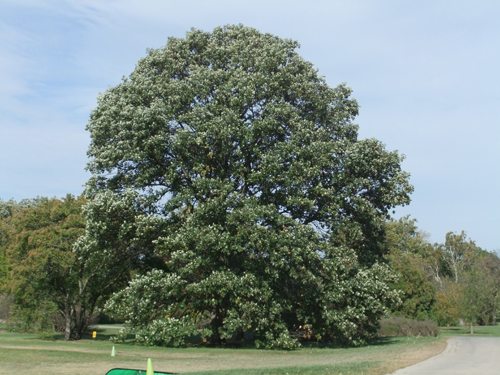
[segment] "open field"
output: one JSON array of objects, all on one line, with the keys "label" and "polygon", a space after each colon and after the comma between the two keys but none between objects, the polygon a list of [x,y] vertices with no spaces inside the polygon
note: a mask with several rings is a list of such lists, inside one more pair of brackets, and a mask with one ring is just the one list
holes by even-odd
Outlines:
[{"label": "open field", "polygon": [[109,336],[117,333],[117,329],[101,329],[95,342],[88,337],[80,341],[66,342],[62,340],[40,340],[36,335],[11,333],[0,331],[0,374],[50,375],[48,374],[103,375],[110,369],[115,367],[146,368],[147,358],[152,358],[154,369],[160,371],[180,372],[184,374],[195,373],[199,375],[218,374],[245,374],[249,375],[280,374],[350,374],[381,375],[418,362],[441,352],[446,346],[446,338],[393,338],[381,339],[366,347],[358,348],[332,348],[304,347],[295,351],[270,351],[242,348],[204,348],[200,347],[180,348],[165,348],[147,347],[131,344],[115,344],[116,357],[111,357],[112,343],[108,341]]},{"label": "open field", "polygon": [[[108,338],[118,332],[117,328],[100,329],[95,342],[88,336],[79,341],[64,342],[59,335],[53,340],[42,340],[32,334],[7,333],[1,330],[6,325],[0,324],[0,374],[22,373],[27,375],[71,374],[103,375],[112,367],[128,367],[145,369],[147,358],[152,358],[155,370],[205,375],[212,374],[245,374],[249,375],[280,374],[347,374],[382,375],[418,362],[441,352],[446,347],[446,339],[452,336],[470,336],[468,327],[458,327],[442,328],[439,338],[392,338],[380,339],[369,346],[360,348],[334,348],[304,347],[295,351],[269,351],[244,348],[214,348],[194,347],[177,349],[148,347],[131,344],[115,344],[116,357],[110,357],[112,345]],[[474,326],[475,337],[500,337],[500,325],[484,327]]]}]

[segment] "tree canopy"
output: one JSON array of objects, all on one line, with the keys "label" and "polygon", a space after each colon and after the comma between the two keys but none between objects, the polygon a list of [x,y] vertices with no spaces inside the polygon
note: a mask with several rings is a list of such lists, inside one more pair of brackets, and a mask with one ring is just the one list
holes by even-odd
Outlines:
[{"label": "tree canopy", "polygon": [[388,252],[387,257],[392,267],[399,275],[398,281],[391,286],[395,289],[401,291],[400,298],[403,300],[401,305],[392,307],[394,314],[408,318],[420,320],[432,319],[433,315],[433,307],[436,291],[435,287],[429,279],[429,273],[425,271],[429,265],[431,255],[434,251],[433,246],[427,242],[426,235],[418,230],[416,223],[416,219],[410,219],[409,215],[396,220],[389,220],[386,224],[386,244]]},{"label": "tree canopy", "polygon": [[86,208],[86,214],[82,216],[82,207],[87,201],[82,197],[76,198],[68,194],[63,200],[56,199],[38,198],[34,200],[25,200],[18,204],[9,205],[14,208],[11,214],[0,221],[0,232],[2,240],[0,249],[4,255],[4,269],[0,282],[1,289],[14,296],[13,315],[11,321],[16,325],[21,324],[21,329],[36,329],[41,331],[59,329],[64,330],[66,339],[79,339],[88,325],[92,314],[97,307],[101,306],[111,293],[124,287],[129,279],[131,270],[135,268],[130,262],[135,258],[128,253],[126,258],[117,246],[109,256],[87,252],[85,246],[76,246],[77,240],[86,233],[86,220],[105,216],[110,220],[114,220],[113,209],[106,210],[104,214],[97,210],[92,210],[92,204]]},{"label": "tree canopy", "polygon": [[15,308],[13,320],[21,323],[27,328],[34,328],[36,324],[41,324],[40,329],[52,328],[55,323],[54,317],[59,314],[65,319],[68,338],[78,337],[85,326],[84,322],[80,323],[87,315],[87,301],[82,301],[78,292],[78,285],[80,268],[73,250],[73,244],[84,232],[85,222],[80,213],[85,200],[81,198],[77,199],[69,195],[64,200],[52,199],[42,199],[32,205],[11,205],[19,209],[13,209],[11,215],[3,220],[2,225],[5,235],[5,249],[8,272],[5,278],[7,290],[14,295]]},{"label": "tree canopy", "polygon": [[390,264],[399,275],[398,281],[390,286],[400,292],[401,304],[393,307],[393,314],[419,320],[432,319],[443,325],[459,324],[459,319],[471,325],[471,333],[473,333],[473,324],[495,324],[500,306],[500,260],[497,254],[486,251],[478,247],[472,239],[468,238],[465,230],[459,233],[449,232],[445,235],[445,243],[428,243],[426,234],[418,230],[415,219],[406,216],[396,220],[387,220],[386,225],[386,244],[388,251],[386,256]]},{"label": "tree canopy", "polygon": [[108,303],[109,308],[125,316],[130,327],[147,341],[155,331],[155,344],[179,343],[178,337],[197,328],[209,342],[217,343],[249,331],[264,347],[296,347],[298,338],[332,339],[351,345],[361,344],[374,333],[377,320],[398,295],[387,286],[393,275],[381,260],[384,250],[384,221],[395,206],[408,204],[412,187],[400,165],[403,157],[374,139],[358,140],[357,127],[353,122],[359,108],[345,84],[331,89],[310,63],[302,59],[296,51],[298,43],[239,25],[216,28],[212,33],[193,29],[183,38],[169,38],[166,47],[150,51],[123,82],[100,95],[87,127],[91,137],[88,168],[92,174],[87,186],[87,196],[94,211],[103,205],[124,207],[123,202],[128,201],[126,212],[112,221],[90,220],[86,237],[79,244],[91,251],[106,253],[116,250],[109,240],[115,232],[119,248],[138,249],[144,256],[161,258],[155,270],[141,275]]}]

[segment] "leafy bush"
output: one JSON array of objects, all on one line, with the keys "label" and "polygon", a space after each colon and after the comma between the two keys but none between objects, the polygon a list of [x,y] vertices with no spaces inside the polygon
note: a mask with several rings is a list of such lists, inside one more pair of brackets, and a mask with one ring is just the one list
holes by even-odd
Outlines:
[{"label": "leafy bush", "polygon": [[192,320],[188,316],[181,319],[168,317],[161,320],[153,320],[148,326],[134,327],[128,326],[120,330],[119,334],[110,338],[111,341],[116,342],[124,342],[130,333],[135,334],[135,341],[149,346],[162,346],[173,347],[184,346],[186,343],[184,339],[197,335],[198,331],[196,326]]},{"label": "leafy bush", "polygon": [[56,333],[56,332],[52,327],[51,329],[50,327],[43,330],[37,331],[37,335],[40,339],[45,340],[53,340]]},{"label": "leafy bush", "polygon": [[379,337],[409,336],[431,336],[436,337],[439,333],[439,327],[437,323],[431,320],[418,321],[406,318],[393,316],[389,318],[383,319],[380,322],[380,328],[378,334]]}]

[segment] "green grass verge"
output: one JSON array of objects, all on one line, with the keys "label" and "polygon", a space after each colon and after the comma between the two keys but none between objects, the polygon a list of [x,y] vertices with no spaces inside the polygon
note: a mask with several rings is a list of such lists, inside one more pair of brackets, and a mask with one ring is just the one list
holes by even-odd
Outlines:
[{"label": "green grass verge", "polygon": [[[359,348],[342,348],[308,345],[294,351],[269,351],[250,348],[213,348],[199,347],[177,348],[146,347],[130,343],[114,344],[110,342],[109,337],[118,333],[118,328],[97,329],[97,339],[91,340],[91,334],[85,335],[82,340],[65,342],[60,334],[51,340],[41,340],[38,335],[0,332],[0,374],[47,375],[67,374],[76,375],[104,375],[109,369],[118,367],[146,369],[147,358],[152,358],[154,368],[159,371],[168,371],[186,374],[208,375],[215,374],[274,375],[297,374],[348,374],[381,375],[409,364],[402,359],[432,346],[443,345],[439,338],[410,338],[400,337],[377,339],[371,345]],[[111,358],[111,348],[115,346],[116,356]],[[413,363],[421,359],[416,358]]]},{"label": "green grass verge", "polygon": [[[474,336],[495,337],[500,337],[500,322],[495,325],[491,326],[474,326]],[[442,336],[471,336],[470,331],[470,326],[455,326],[453,327],[441,327],[440,330]]]},{"label": "green grass verge", "polygon": [[[333,365],[313,366],[303,367],[284,367],[278,368],[248,369],[238,369],[238,374],[247,375],[310,375],[333,374],[342,374],[346,375],[363,374],[368,374],[371,367],[373,367],[373,362],[358,362],[356,363]],[[213,371],[208,371],[185,373],[183,374],[190,375],[234,375],[236,370],[232,369],[233,370]]]}]

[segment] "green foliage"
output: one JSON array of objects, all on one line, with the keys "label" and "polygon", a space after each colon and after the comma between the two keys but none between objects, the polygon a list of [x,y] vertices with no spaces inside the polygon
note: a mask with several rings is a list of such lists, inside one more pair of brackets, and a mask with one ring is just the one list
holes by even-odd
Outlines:
[{"label": "green foliage", "polygon": [[400,297],[402,301],[401,305],[394,309],[395,315],[418,320],[432,319],[432,310],[435,299],[436,290],[434,286],[427,278],[422,266],[420,262],[412,256],[406,255],[402,255],[392,259],[391,263],[394,269],[400,276],[397,283],[392,285],[394,289],[401,291]]},{"label": "green foliage", "polygon": [[5,283],[9,268],[6,255],[6,250],[8,239],[7,234],[10,223],[10,218],[17,212],[26,208],[33,208],[49,200],[45,197],[39,197],[32,199],[24,199],[18,202],[12,199],[8,201],[3,201],[0,197],[0,290],[2,289]]},{"label": "green foliage", "polygon": [[466,232],[462,231],[459,235],[451,232],[447,233],[445,244],[440,246],[443,262],[442,275],[447,278],[447,282],[441,285],[442,292],[438,313],[441,317],[446,319],[448,324],[459,317],[470,324],[473,334],[473,324],[477,323],[484,324],[495,324],[497,317],[497,313],[500,307],[499,303],[500,275],[500,261],[496,254],[487,252],[476,246],[473,240],[467,238]]},{"label": "green foliage", "polygon": [[7,269],[3,289],[14,296],[14,308],[11,320],[14,328],[25,330],[37,329],[42,332],[53,332],[54,328],[64,330],[66,339],[76,339],[80,338],[88,324],[93,311],[113,292],[118,288],[124,286],[131,276],[125,261],[124,267],[118,266],[117,262],[106,265],[104,256],[92,257],[85,253],[85,248],[73,248],[78,239],[86,233],[86,222],[82,214],[82,206],[87,202],[83,197],[75,198],[69,194],[65,199],[42,199],[34,204],[13,211],[11,216],[4,218],[1,224],[5,234],[3,246],[5,250]]},{"label": "green foliage", "polygon": [[469,239],[464,231],[458,234],[451,232],[446,234],[445,243],[432,245],[427,242],[426,235],[418,231],[415,220],[406,216],[397,221],[391,220],[386,223],[386,243],[390,265],[399,273],[400,279],[391,287],[401,291],[402,304],[393,308],[394,315],[420,320],[434,319],[441,325],[449,325],[458,324],[460,318],[468,323],[495,324],[499,307],[500,271],[500,261],[496,255],[483,250],[476,246],[473,240]]},{"label": "green foliage", "polygon": [[426,240],[426,236],[417,230],[416,219],[411,219],[407,216],[396,221],[392,220],[386,223],[386,243],[390,264],[399,274],[399,281],[391,286],[401,292],[402,304],[393,308],[394,315],[421,320],[431,318],[436,320],[441,325],[454,325],[461,319],[470,323],[495,324],[499,307],[500,269],[500,261],[496,255],[483,250],[476,246],[473,240],[469,239],[464,231],[459,234],[448,232],[444,244],[430,245]]},{"label": "green foliage", "polygon": [[483,325],[495,324],[498,319],[498,314],[500,310],[500,259],[495,253],[486,253],[488,254],[483,254],[475,265],[476,271],[478,274],[477,284],[479,284],[481,288],[480,295],[481,307],[478,322]]},{"label": "green foliage", "polygon": [[14,211],[16,211],[17,202],[16,202],[12,199],[8,201],[3,201],[0,197],[0,219],[7,218],[5,217],[10,217]]},{"label": "green foliage", "polygon": [[493,253],[476,260],[466,275],[465,286],[461,297],[460,306],[461,316],[467,321],[471,323],[478,323],[487,324],[495,323],[498,311],[500,307],[500,260]]},{"label": "green foliage", "polygon": [[85,223],[80,215],[81,206],[85,202],[83,198],[75,199],[69,195],[62,201],[55,199],[45,200],[12,212],[11,216],[3,220],[5,239],[6,260],[8,265],[8,274],[5,278],[4,288],[14,295],[15,308],[12,319],[13,323],[24,329],[30,329],[35,326],[42,331],[53,329],[55,322],[54,316],[60,313],[65,314],[74,300],[73,291],[78,289],[78,266],[75,255],[72,251],[73,242],[84,232]]},{"label": "green foliage", "polygon": [[462,276],[472,265],[479,255],[481,251],[471,239],[467,239],[466,231],[462,231],[459,235],[452,232],[447,232],[445,242],[442,246],[442,251],[444,263],[444,268],[443,273],[447,274],[453,277],[457,284]]},{"label": "green foliage", "polygon": [[10,316],[10,309],[13,302],[13,300],[12,296],[0,293],[0,320],[4,321],[8,319]]},{"label": "green foliage", "polygon": [[[108,303],[108,308],[124,316],[132,329],[139,330],[143,337],[170,325],[199,327],[207,341],[217,345],[238,332],[252,331],[258,345],[268,348],[294,348],[299,344],[291,334],[307,326],[315,340],[332,340],[356,346],[375,334],[377,321],[386,311],[386,306],[397,300],[397,294],[386,286],[394,278],[388,267],[380,263],[383,252],[384,221],[392,207],[407,204],[412,188],[400,166],[402,159],[396,152],[388,152],[378,140],[357,140],[357,126],[351,122],[358,113],[357,101],[350,99],[351,90],[343,85],[332,89],[295,50],[299,44],[241,26],[227,26],[208,33],[192,29],[184,39],[170,38],[165,48],[150,51],[147,57],[139,61],[134,72],[119,85],[100,95],[87,127],[91,136],[88,189],[88,229],[77,248],[107,264],[107,258],[135,259],[138,252],[159,270],[144,273]],[[165,335],[161,344],[170,343]]]},{"label": "green foliage", "polygon": [[417,220],[410,218],[410,214],[397,220],[388,220],[385,224],[386,237],[385,239],[387,248],[391,255],[408,254],[420,258],[428,257],[430,251],[428,242],[427,241],[427,234],[419,231],[416,224]]},{"label": "green foliage", "polygon": [[37,198],[29,199],[24,199],[19,202],[12,199],[8,201],[3,201],[0,197],[0,219],[11,217],[14,213],[26,208],[33,208],[39,205],[48,201],[48,197],[42,197],[38,196]]},{"label": "green foliage", "polygon": [[436,294],[436,303],[433,307],[434,315],[440,326],[444,326],[457,325],[461,316],[460,315],[460,304],[462,292],[462,286],[446,279],[445,283],[441,284],[442,288]]},{"label": "green foliage", "polygon": [[433,284],[429,281],[427,273],[425,271],[429,263],[429,255],[432,254],[432,246],[427,242],[425,234],[419,232],[416,223],[416,219],[411,219],[407,216],[396,221],[392,220],[386,223],[386,244],[388,251],[388,257],[390,264],[399,275],[398,281],[392,285],[393,289],[400,291],[401,304],[392,308],[395,315],[411,319],[422,320],[433,319],[432,312],[435,299],[436,290]]}]

